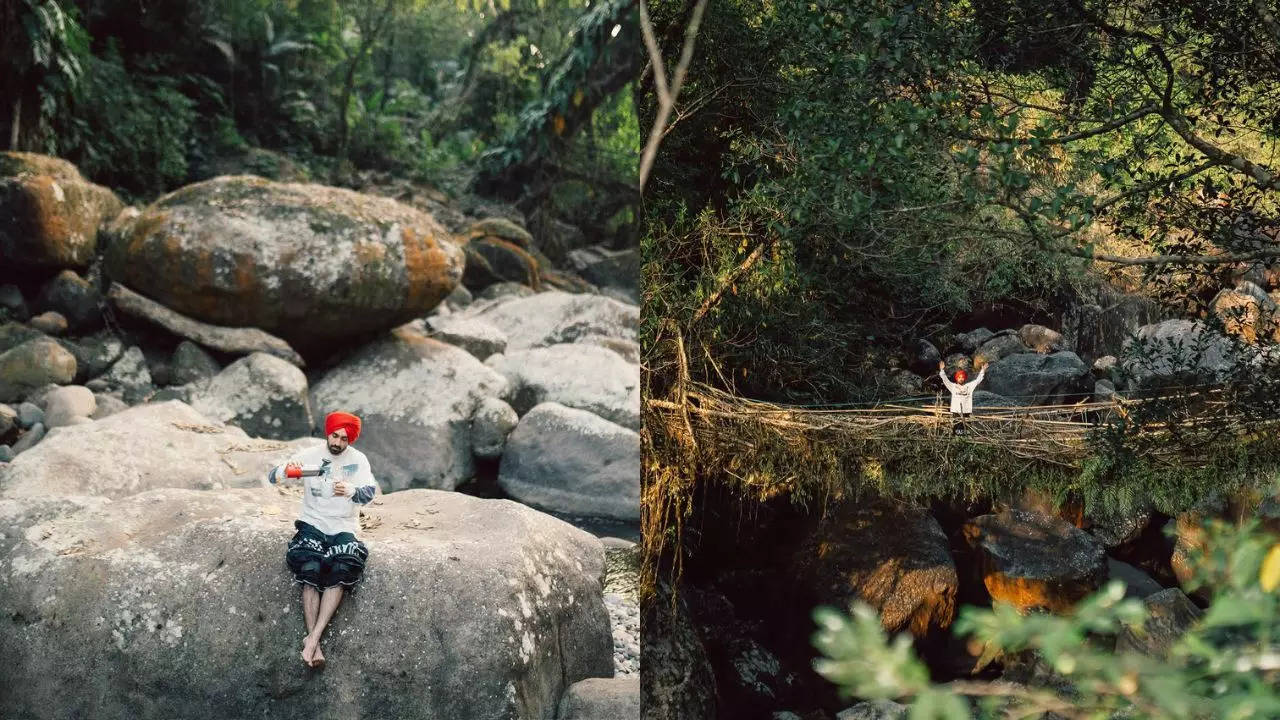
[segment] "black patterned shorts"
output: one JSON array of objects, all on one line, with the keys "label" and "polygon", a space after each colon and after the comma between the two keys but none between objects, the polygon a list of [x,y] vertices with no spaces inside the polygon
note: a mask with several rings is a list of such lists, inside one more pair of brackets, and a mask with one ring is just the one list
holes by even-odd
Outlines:
[{"label": "black patterned shorts", "polygon": [[297,519],[294,524],[298,531],[289,542],[285,560],[297,582],[315,587],[319,590],[341,585],[353,592],[356,584],[361,581],[368,555],[367,547],[351,533],[341,533],[334,535],[326,535],[310,524]]}]

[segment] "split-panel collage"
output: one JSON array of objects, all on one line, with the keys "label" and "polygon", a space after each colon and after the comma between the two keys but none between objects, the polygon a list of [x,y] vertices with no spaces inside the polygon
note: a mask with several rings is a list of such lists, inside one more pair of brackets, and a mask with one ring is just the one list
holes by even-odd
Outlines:
[{"label": "split-panel collage", "polygon": [[0,0],[0,720],[1201,720],[1280,717],[1280,4],[1257,0]]}]

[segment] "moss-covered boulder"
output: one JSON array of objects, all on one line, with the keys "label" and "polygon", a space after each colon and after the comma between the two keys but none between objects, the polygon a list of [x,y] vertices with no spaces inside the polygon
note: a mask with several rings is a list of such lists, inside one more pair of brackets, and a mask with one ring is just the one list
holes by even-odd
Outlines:
[{"label": "moss-covered boulder", "polygon": [[257,327],[280,336],[303,352],[325,349],[335,341],[395,327],[429,311],[457,286],[463,271],[463,253],[433,216],[393,200],[322,185],[278,183],[254,176],[224,176],[185,187],[162,197],[148,207],[113,225],[105,266],[110,277],[180,313],[214,325]]},{"label": "moss-covered boulder", "polygon": [[110,189],[87,181],[73,164],[57,158],[33,153],[0,152],[0,265],[9,264],[26,267],[66,268],[87,266],[95,254],[99,228],[118,214],[124,205]]}]

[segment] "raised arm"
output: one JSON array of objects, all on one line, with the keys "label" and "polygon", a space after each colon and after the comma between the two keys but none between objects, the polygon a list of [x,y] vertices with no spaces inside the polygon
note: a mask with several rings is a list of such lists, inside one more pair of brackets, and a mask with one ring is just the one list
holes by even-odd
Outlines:
[{"label": "raised arm", "polygon": [[949,391],[953,392],[959,387],[954,383],[945,375],[944,365],[940,362],[938,374],[945,386]]},{"label": "raised arm", "polygon": [[988,366],[984,364],[979,370],[979,372],[977,376],[974,380],[967,384],[970,387],[976,388],[977,385],[981,383],[984,378],[985,372]]}]

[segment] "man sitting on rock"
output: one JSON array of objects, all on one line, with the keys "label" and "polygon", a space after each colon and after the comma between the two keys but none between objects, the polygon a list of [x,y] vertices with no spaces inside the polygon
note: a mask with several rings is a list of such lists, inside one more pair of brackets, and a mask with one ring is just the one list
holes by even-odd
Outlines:
[{"label": "man sitting on rock", "polygon": [[952,416],[952,434],[963,434],[964,428],[964,418],[972,414],[973,394],[976,388],[983,380],[986,367],[984,363],[980,369],[978,376],[972,382],[967,382],[967,372],[962,369],[956,370],[954,383],[945,376],[945,362],[939,362],[939,375],[947,389],[951,392],[950,412]]},{"label": "man sitting on rock", "polygon": [[[325,417],[326,445],[303,450],[288,462],[271,470],[267,479],[273,484],[291,477],[301,477],[304,487],[301,516],[294,524],[298,531],[289,542],[285,559],[297,582],[303,585],[302,596],[303,614],[307,630],[301,654],[303,661],[311,667],[323,667],[325,660],[319,646],[320,638],[342,599],[344,588],[353,587],[361,580],[368,555],[366,545],[357,539],[359,505],[367,504],[375,497],[377,490],[366,455],[350,446],[360,436],[361,422],[357,416],[343,412],[334,412]],[[304,469],[320,474],[303,474]]]}]

